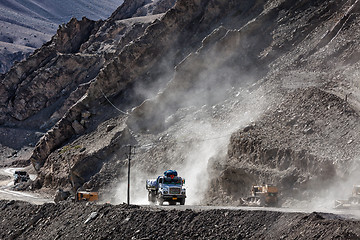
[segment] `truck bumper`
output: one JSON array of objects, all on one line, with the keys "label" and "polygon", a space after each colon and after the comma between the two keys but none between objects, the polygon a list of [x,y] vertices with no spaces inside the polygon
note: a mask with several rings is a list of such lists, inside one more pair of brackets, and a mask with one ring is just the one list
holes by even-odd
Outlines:
[{"label": "truck bumper", "polygon": [[186,195],[164,195],[162,196],[165,202],[166,201],[180,201],[180,199],[185,199],[186,197]]}]

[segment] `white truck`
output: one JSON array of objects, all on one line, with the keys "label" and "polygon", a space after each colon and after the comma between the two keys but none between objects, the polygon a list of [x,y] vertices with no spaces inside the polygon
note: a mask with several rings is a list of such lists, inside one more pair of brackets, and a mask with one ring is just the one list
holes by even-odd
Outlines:
[{"label": "white truck", "polygon": [[30,178],[29,174],[25,171],[15,171],[14,176],[14,185],[15,185],[22,182],[26,182],[30,180]]},{"label": "white truck", "polygon": [[158,202],[159,205],[163,205],[164,202],[168,202],[170,206],[171,205],[176,205],[177,202],[179,202],[181,206],[185,204],[186,194],[186,190],[184,186],[185,182],[183,178],[177,176],[177,173],[174,169],[165,171],[163,176],[160,176],[156,179],[152,179],[146,180],[146,188],[148,191],[148,198],[149,202],[154,203]]}]

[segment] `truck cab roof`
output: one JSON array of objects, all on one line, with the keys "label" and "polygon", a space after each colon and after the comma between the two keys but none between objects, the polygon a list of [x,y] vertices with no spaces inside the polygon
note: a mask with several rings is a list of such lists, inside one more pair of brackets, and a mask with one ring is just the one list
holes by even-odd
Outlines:
[{"label": "truck cab roof", "polygon": [[182,182],[182,178],[180,177],[175,177],[171,178],[171,177],[160,176],[158,179],[159,184],[160,183],[167,184],[180,184],[181,186]]}]

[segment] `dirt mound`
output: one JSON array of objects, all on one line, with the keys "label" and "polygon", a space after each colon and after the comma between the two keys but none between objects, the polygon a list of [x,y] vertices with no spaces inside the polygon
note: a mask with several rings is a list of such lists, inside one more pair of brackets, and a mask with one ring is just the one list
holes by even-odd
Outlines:
[{"label": "dirt mound", "polygon": [[[348,176],[352,177],[357,170],[354,160],[360,154],[356,143],[358,139],[352,133],[352,129],[359,129],[359,116],[346,101],[334,95],[315,88],[298,89],[283,98],[279,106],[267,112],[257,121],[232,135],[228,149],[228,159],[224,162],[218,162],[224,166],[223,174],[215,182],[219,182],[213,189],[223,190],[235,200],[239,198],[239,195],[248,193],[251,185],[264,182],[276,184],[282,189],[283,197],[299,193],[306,195],[306,190],[317,192],[324,188],[329,188],[337,182],[346,181]],[[215,195],[221,195],[218,191]]]},{"label": "dirt mound", "polygon": [[80,238],[85,239],[89,238],[104,239],[163,239],[167,238],[178,239],[217,239],[221,238],[230,239],[294,239],[331,239],[335,238],[346,239],[356,239],[360,237],[359,220],[346,219],[335,214],[311,213],[285,213],[266,211],[222,210],[176,210],[138,207],[134,205],[95,205],[87,203],[81,204],[68,203],[56,204],[46,204],[38,206],[21,202],[7,201],[0,201],[1,212],[0,217],[1,222],[0,226],[2,239],[61,239]]}]

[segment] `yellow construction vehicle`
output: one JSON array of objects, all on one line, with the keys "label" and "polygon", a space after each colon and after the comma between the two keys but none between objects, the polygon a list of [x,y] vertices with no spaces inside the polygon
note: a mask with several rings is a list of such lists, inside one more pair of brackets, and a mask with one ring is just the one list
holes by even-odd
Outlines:
[{"label": "yellow construction vehicle", "polygon": [[243,198],[243,200],[246,205],[251,206],[271,206],[275,207],[278,206],[278,191],[279,193],[278,187],[275,186],[271,184],[262,184],[264,185],[252,186],[251,192],[251,196],[244,200]]},{"label": "yellow construction vehicle", "polygon": [[76,196],[75,200],[78,201],[98,201],[98,192],[79,191],[76,194]]},{"label": "yellow construction vehicle", "polygon": [[351,197],[348,198],[348,200],[335,200],[335,209],[360,209],[360,185],[354,185],[353,188]]}]

